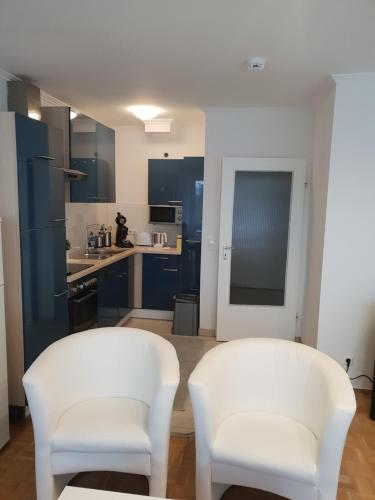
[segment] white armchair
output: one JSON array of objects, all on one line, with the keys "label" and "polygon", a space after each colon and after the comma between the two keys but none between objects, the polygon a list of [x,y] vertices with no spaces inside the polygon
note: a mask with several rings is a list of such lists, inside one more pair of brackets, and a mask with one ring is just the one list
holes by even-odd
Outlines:
[{"label": "white armchair", "polygon": [[54,343],[41,354],[25,374],[23,380],[34,427],[37,495],[38,500],[55,500],[71,477],[82,471],[106,470],[146,475],[149,479],[151,496],[166,497],[166,491],[171,414],[176,390],[179,380],[179,365],[174,347],[166,340],[152,333],[132,328],[103,328],[75,334]]},{"label": "white armchair", "polygon": [[230,485],[239,485],[268,491],[295,500],[335,500],[342,453],[348,429],[356,408],[354,393],[347,374],[334,360],[312,348],[293,342],[274,339],[241,339],[215,347],[204,356],[190,376],[189,387],[193,408],[196,437],[196,476],[197,500],[210,500],[219,498]]}]

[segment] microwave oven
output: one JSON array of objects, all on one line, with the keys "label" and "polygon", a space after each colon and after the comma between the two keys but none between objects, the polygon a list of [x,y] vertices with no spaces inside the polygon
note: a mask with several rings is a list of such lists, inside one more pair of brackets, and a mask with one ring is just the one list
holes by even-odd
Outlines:
[{"label": "microwave oven", "polygon": [[170,205],[150,205],[149,208],[149,224],[182,224],[182,206]]}]

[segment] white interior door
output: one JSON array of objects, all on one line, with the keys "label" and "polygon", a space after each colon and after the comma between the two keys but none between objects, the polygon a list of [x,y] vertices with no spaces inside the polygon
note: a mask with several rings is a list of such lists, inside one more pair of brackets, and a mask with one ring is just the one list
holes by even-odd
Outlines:
[{"label": "white interior door", "polygon": [[297,301],[299,279],[301,236],[305,186],[305,160],[281,158],[224,158],[222,176],[218,284],[217,340],[228,340],[246,337],[274,337],[293,340],[295,336]]}]

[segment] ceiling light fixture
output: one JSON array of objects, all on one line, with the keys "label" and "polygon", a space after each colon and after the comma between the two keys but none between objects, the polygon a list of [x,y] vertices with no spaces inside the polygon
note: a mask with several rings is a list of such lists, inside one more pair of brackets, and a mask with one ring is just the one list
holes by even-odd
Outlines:
[{"label": "ceiling light fixture", "polygon": [[71,120],[75,119],[78,115],[78,113],[72,110],[70,110],[70,120]]},{"label": "ceiling light fixture", "polygon": [[127,108],[128,110],[138,118],[143,121],[155,119],[154,118],[164,111],[162,109],[156,106],[138,105],[134,105],[136,106],[131,106]]},{"label": "ceiling light fixture", "polygon": [[28,113],[28,117],[39,121],[41,120],[41,113],[37,111],[31,111]]}]

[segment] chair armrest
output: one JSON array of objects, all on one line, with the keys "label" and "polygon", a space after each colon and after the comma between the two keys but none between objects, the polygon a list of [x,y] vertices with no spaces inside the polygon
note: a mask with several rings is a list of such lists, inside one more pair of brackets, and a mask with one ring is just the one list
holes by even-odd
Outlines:
[{"label": "chair armrest", "polygon": [[49,439],[55,428],[60,417],[66,408],[70,406],[69,399],[68,388],[64,387],[64,373],[57,374],[56,369],[48,370],[48,360],[45,356],[40,356],[27,371],[23,378],[23,383],[27,398],[28,405],[32,416],[35,440],[39,445],[48,445]]},{"label": "chair armrest", "polygon": [[189,390],[193,408],[194,421],[196,437],[196,455],[197,459],[201,464],[210,462],[212,444],[215,438],[217,428],[220,423],[225,412],[223,405],[225,405],[225,398],[221,392],[221,386],[220,377],[224,372],[217,367],[216,358],[210,352],[219,350],[217,347],[206,354],[198,364],[189,378]]},{"label": "chair armrest", "polygon": [[331,362],[336,364],[324,370],[324,384],[321,385],[322,397],[320,402],[322,415],[320,431],[318,435],[318,477],[319,487],[321,491],[326,490],[329,496],[335,497],[338,477],[340,469],[342,455],[348,430],[356,410],[356,402],[354,392],[349,378],[343,369],[333,361]]},{"label": "chair armrest", "polygon": [[155,385],[153,397],[150,407],[148,424],[150,441],[152,446],[152,453],[155,458],[159,456],[164,457],[166,453],[168,454],[169,447],[170,423],[176,391],[180,380],[179,369],[179,364],[175,350],[170,343],[168,347],[170,351],[167,356],[160,356],[159,360],[157,373],[155,373]]}]

